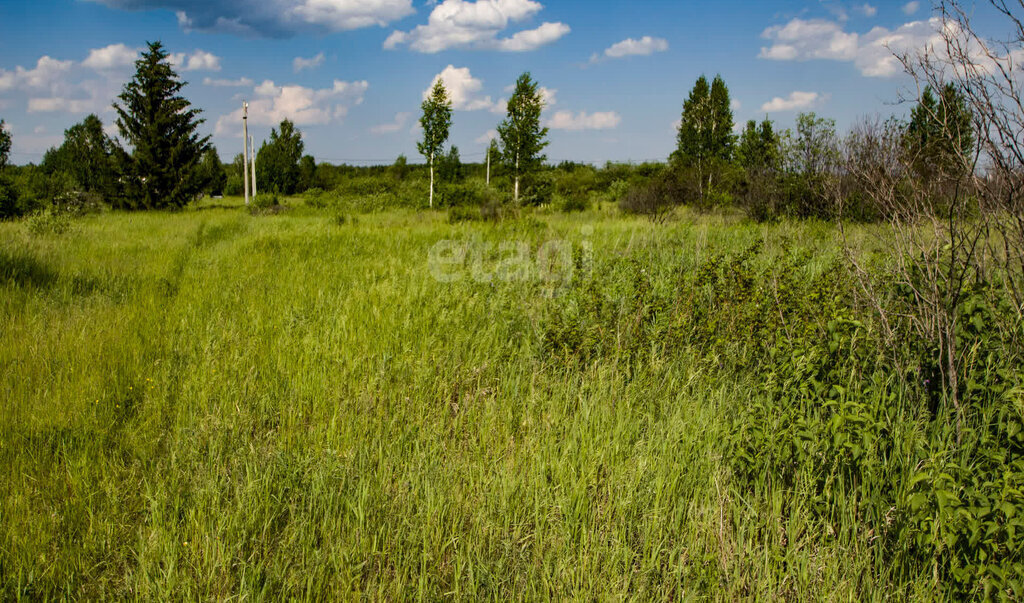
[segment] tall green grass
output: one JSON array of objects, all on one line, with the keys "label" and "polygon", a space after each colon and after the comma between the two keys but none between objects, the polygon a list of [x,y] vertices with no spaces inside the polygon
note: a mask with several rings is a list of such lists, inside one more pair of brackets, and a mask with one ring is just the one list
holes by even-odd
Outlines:
[{"label": "tall green grass", "polygon": [[[594,354],[574,354],[551,344],[554,320],[586,326],[583,292],[590,288],[612,308],[627,308],[634,266],[650,276],[652,290],[665,292],[717,254],[736,254],[761,240],[766,267],[791,252],[807,254],[799,273],[810,281],[841,258],[833,228],[819,223],[750,224],[725,216],[690,216],[661,227],[599,211],[526,217],[499,224],[447,222],[443,213],[387,212],[346,220],[304,209],[259,218],[227,205],[179,213],[107,214],[82,218],[64,235],[32,234],[20,223],[0,223],[0,593],[2,598],[460,598],[516,599],[719,598],[879,599],[891,595],[935,597],[930,565],[917,575],[892,567],[858,524],[856,504],[836,507],[837,521],[825,522],[807,505],[791,503],[786,488],[740,488],[725,450],[738,412],[764,396],[761,381],[721,356],[728,347],[682,343],[669,349],[622,329],[617,336],[593,321]],[[525,241],[533,251],[550,239],[590,246],[593,267],[570,286],[539,280],[439,283],[430,273],[430,249],[444,239],[481,242]]]}]

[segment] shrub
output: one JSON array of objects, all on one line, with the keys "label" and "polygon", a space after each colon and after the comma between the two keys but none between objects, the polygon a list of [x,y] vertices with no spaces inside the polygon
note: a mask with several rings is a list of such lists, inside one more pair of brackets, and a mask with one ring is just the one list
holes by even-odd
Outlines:
[{"label": "shrub", "polygon": [[49,235],[60,235],[69,231],[71,227],[71,219],[68,213],[52,208],[48,208],[43,210],[39,210],[30,214],[26,221],[26,227],[29,233],[36,236]]},{"label": "shrub", "polygon": [[280,199],[276,193],[264,193],[258,195],[252,199],[248,207],[250,214],[255,216],[260,215],[272,215],[280,213],[286,210],[287,206],[282,204]]},{"label": "shrub", "polygon": [[559,211],[568,213],[573,212],[585,211],[591,208],[591,198],[590,194],[578,194],[566,196],[555,194],[552,199],[552,205]]},{"label": "shrub", "polygon": [[627,213],[646,216],[654,222],[663,222],[673,210],[684,202],[686,198],[686,187],[678,171],[672,168],[665,168],[649,181],[636,184],[630,188],[619,204],[621,210]]}]

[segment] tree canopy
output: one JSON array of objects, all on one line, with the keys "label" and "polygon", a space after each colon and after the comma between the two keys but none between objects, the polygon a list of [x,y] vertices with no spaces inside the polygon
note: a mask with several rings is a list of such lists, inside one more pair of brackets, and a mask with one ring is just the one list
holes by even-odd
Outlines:
[{"label": "tree canopy", "polygon": [[47,174],[63,173],[71,177],[80,190],[99,194],[108,199],[114,197],[116,186],[115,143],[104,133],[102,121],[94,114],[90,114],[81,122],[72,126],[66,130],[64,140],[60,147],[52,148],[46,152],[41,165]]},{"label": "tree canopy", "polygon": [[284,119],[276,129],[272,128],[269,140],[262,145],[258,152],[256,160],[256,170],[258,190],[283,194],[294,194],[298,190],[300,178],[300,161],[303,155],[304,145],[301,133],[290,120]]},{"label": "tree canopy", "polygon": [[542,165],[546,158],[541,152],[549,144],[546,139],[549,129],[541,126],[541,114],[544,107],[544,102],[537,82],[532,79],[531,74],[527,72],[522,74],[517,80],[514,91],[508,102],[506,118],[497,128],[502,145],[502,157],[507,168],[514,180],[514,199],[518,204],[520,192],[520,181],[523,176],[530,173]]},{"label": "tree canopy", "polygon": [[118,115],[117,124],[120,134],[131,148],[130,152],[122,150],[118,152],[124,194],[116,205],[134,209],[153,208],[179,208],[195,199],[203,189],[204,184],[200,167],[201,156],[209,147],[209,137],[201,137],[197,132],[198,126],[205,121],[199,117],[201,111],[195,108],[180,94],[185,85],[174,71],[160,42],[150,42],[147,49],[135,63],[136,72],[132,80],[125,85],[114,106]]},{"label": "tree canopy", "polygon": [[433,207],[434,191],[434,171],[435,159],[441,152],[450,132],[452,111],[452,103],[442,80],[438,77],[428,97],[421,105],[422,113],[420,121],[424,139],[417,143],[417,149],[429,162],[430,176],[429,206]]}]

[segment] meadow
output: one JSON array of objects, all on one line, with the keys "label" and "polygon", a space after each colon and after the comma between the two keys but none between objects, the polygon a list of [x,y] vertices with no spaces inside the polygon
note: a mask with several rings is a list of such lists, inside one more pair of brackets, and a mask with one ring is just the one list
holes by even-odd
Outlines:
[{"label": "meadow", "polygon": [[[996,528],[966,550],[946,537],[948,530],[969,539],[970,529],[946,521],[941,475],[949,473],[947,415],[887,365],[869,314],[856,302],[835,224],[810,220],[757,224],[737,215],[682,212],[664,224],[622,214],[606,203],[574,215],[533,209],[503,222],[448,222],[446,212],[395,210],[344,216],[294,202],[290,211],[254,217],[231,198],[174,212],[106,212],[77,218],[65,234],[32,234],[22,222],[0,223],[0,598],[281,599],[592,599],[775,598],[844,600],[941,597],[991,584],[973,563],[979,555],[1004,573],[1000,588],[1014,592],[1020,500],[1018,473],[995,480],[1010,508],[991,511]],[[528,268],[517,278],[494,277],[502,244],[526,245],[530,259],[549,241],[563,242],[572,260],[546,278]],[[1019,446],[1020,391],[1006,375],[979,409],[1009,410],[999,447]],[[431,251],[446,240],[491,256],[450,260],[439,280]],[[858,254],[873,257],[879,224],[847,232]],[[984,441],[957,449],[962,471],[977,473]]]}]

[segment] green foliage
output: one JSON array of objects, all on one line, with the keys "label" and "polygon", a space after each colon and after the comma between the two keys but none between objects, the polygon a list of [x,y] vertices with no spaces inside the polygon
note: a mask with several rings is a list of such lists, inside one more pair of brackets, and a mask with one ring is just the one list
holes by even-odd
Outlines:
[{"label": "green foliage", "polygon": [[94,193],[108,199],[116,198],[118,191],[118,173],[115,161],[115,143],[103,132],[103,122],[95,115],[89,115],[81,122],[66,130],[64,141],[60,147],[49,149],[44,156],[41,166],[47,175],[63,174],[76,183],[76,188],[82,192]]},{"label": "green foliage", "polygon": [[427,159],[431,175],[429,198],[429,205],[433,207],[434,191],[434,168],[436,160],[448,138],[451,125],[452,104],[442,80],[438,78],[433,87],[429,96],[421,105],[422,113],[420,123],[423,134],[423,139],[417,143],[417,150]]},{"label": "green foliage", "polygon": [[937,98],[933,89],[929,86],[925,88],[917,104],[912,111],[905,132],[905,143],[915,162],[919,177],[926,179],[955,177],[970,169],[974,156],[975,146],[972,115],[963,95],[951,82],[945,86]]},{"label": "green foliage", "polygon": [[[514,90],[508,102],[506,119],[496,128],[501,140],[501,150],[504,166],[514,181],[514,202],[520,204],[520,181],[537,171],[546,159],[542,152],[549,143],[546,139],[549,129],[541,126],[541,116],[544,106],[544,101],[537,84],[528,72],[522,74],[517,80]],[[542,198],[543,194],[528,195],[535,202]]]},{"label": "green foliage", "polygon": [[318,182],[317,177],[317,167],[314,157],[308,155],[304,155],[299,162],[298,184],[295,192],[303,192],[311,188],[317,187]]},{"label": "green foliage", "polygon": [[[833,227],[785,219],[765,226],[697,214],[660,227],[628,217],[471,207],[450,208],[448,220],[399,208],[353,219],[356,195],[388,194],[403,204],[407,186],[423,206],[425,169],[398,185],[385,167],[343,173],[356,183],[320,195],[333,201],[321,211],[298,209],[272,219],[252,218],[228,199],[198,211],[138,216],[113,211],[76,222],[64,237],[27,235],[25,223],[0,223],[0,392],[0,466],[7,481],[0,495],[0,599],[191,598],[353,599],[659,599],[916,600],[1019,599],[1022,420],[1020,329],[998,283],[971,285],[957,335],[970,352],[962,388],[963,428],[930,379],[932,349],[902,332],[889,344],[856,293]],[[892,285],[888,250],[874,251],[875,226],[855,225],[848,232],[894,310],[905,293]],[[549,282],[537,275],[538,256],[558,242],[569,242],[572,279]],[[448,241],[465,253],[460,280],[439,282],[428,267],[437,244]],[[507,280],[490,271],[515,259],[521,244],[534,276]],[[601,182],[644,180],[649,168],[613,166],[598,171]]]},{"label": "green foliage", "polygon": [[696,82],[684,104],[681,123],[677,135],[677,149],[672,158],[686,167],[704,166],[716,160],[727,162],[731,160],[734,145],[733,118],[728,89],[720,75],[714,78],[713,83],[709,86],[706,77],[700,76]]},{"label": "green foliage", "polygon": [[13,181],[6,172],[12,140],[10,133],[7,129],[4,121],[0,119],[0,220],[8,219],[22,215],[24,211],[19,203],[18,192]]},{"label": "green foliage", "polygon": [[228,182],[228,178],[225,167],[222,163],[216,150],[212,146],[203,153],[202,161],[199,168],[202,174],[201,178],[205,184],[203,189],[210,195],[224,195]]},{"label": "green foliage", "polygon": [[391,168],[391,174],[393,178],[400,181],[406,178],[409,174],[408,160],[404,154],[400,154],[392,165]]},{"label": "green foliage", "polygon": [[780,138],[774,131],[772,122],[766,119],[759,125],[753,120],[748,121],[740,138],[736,151],[736,158],[739,164],[749,172],[754,171],[774,171],[780,168]]},{"label": "green foliage", "polygon": [[180,208],[197,198],[205,185],[200,165],[203,153],[209,148],[209,137],[200,137],[196,130],[204,121],[197,116],[201,113],[179,94],[185,85],[174,71],[160,42],[151,42],[136,63],[136,74],[118,97],[120,104],[114,104],[118,115],[117,124],[121,135],[131,148],[131,153],[120,149],[115,150],[123,188],[122,195],[113,202],[122,209],[145,209]]},{"label": "green foliage", "polygon": [[260,193],[251,199],[248,209],[250,214],[254,216],[271,215],[275,215],[287,210],[288,206],[283,203],[277,193]]},{"label": "green foliage", "polygon": [[69,213],[49,206],[48,208],[35,211],[28,216],[25,221],[26,228],[29,233],[36,236],[53,235],[60,235],[68,232],[71,228],[71,221]]},{"label": "green foliage", "polygon": [[465,172],[461,160],[458,148],[456,146],[452,146],[447,154],[439,157],[437,167],[437,178],[443,183],[459,184],[465,181]]},{"label": "green foliage", "polygon": [[8,166],[10,150],[12,145],[12,137],[6,126],[4,120],[0,119],[0,173]]},{"label": "green foliage", "polygon": [[278,128],[272,128],[269,141],[260,146],[256,160],[256,169],[257,189],[287,195],[293,194],[299,190],[300,180],[300,162],[303,156],[304,144],[301,133],[289,119],[283,119]]}]

